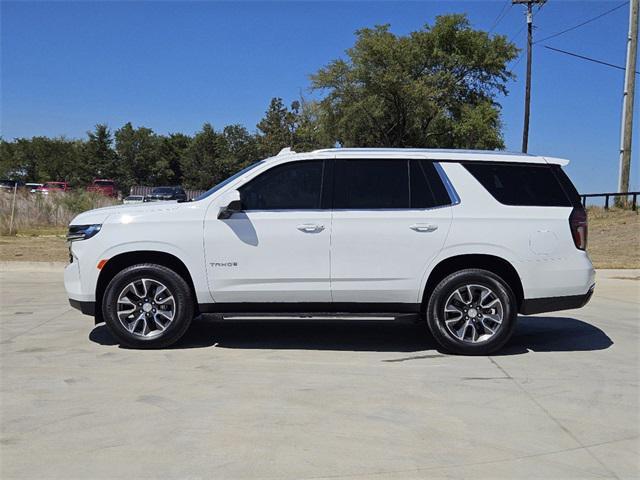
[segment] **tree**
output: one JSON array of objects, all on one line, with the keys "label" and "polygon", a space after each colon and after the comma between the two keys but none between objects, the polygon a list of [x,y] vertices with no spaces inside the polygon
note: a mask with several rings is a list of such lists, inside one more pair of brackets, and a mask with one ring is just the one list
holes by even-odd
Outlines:
[{"label": "tree", "polygon": [[259,150],[262,157],[276,155],[282,148],[291,147],[297,151],[307,151],[323,147],[330,147],[335,143],[328,134],[319,118],[324,114],[317,103],[296,100],[292,102],[290,108],[285,107],[282,98],[273,98],[264,117],[257,125],[259,132],[258,136]]},{"label": "tree", "polygon": [[112,177],[118,177],[118,182],[125,192],[134,184],[154,184],[156,179],[165,175],[164,171],[158,173],[157,168],[159,140],[151,129],[143,127],[135,128],[129,122],[115,132],[115,147],[119,166],[117,170],[112,173]]},{"label": "tree", "polygon": [[320,102],[322,127],[343,146],[401,147],[503,148],[500,118],[500,107],[494,98],[500,94],[507,94],[505,83],[513,76],[505,65],[517,55],[518,49],[502,35],[490,37],[488,33],[472,29],[465,14],[437,16],[435,24],[404,36],[393,35],[387,25],[358,30],[355,45],[347,51],[348,60],[334,60],[312,76],[312,88],[327,94]]},{"label": "tree", "polygon": [[113,138],[110,131],[106,125],[102,124],[95,125],[94,131],[87,132],[88,140],[84,143],[81,154],[83,167],[80,176],[85,184],[90,182],[92,177],[111,178],[116,178],[120,177],[120,170],[116,153],[113,149]]},{"label": "tree", "polygon": [[221,135],[217,133],[209,123],[205,123],[201,131],[196,134],[188,148],[185,151],[180,162],[183,175],[183,183],[187,188],[198,189],[206,189],[224,179],[221,170],[222,153],[224,152],[224,141]]},{"label": "tree", "polygon": [[82,181],[83,176],[81,165],[81,150],[82,146],[81,142],[68,140],[63,137],[52,138],[42,137],[33,137],[30,142],[30,147],[35,157],[35,161],[38,166],[38,179],[41,181],[56,180],[69,182],[73,184]]},{"label": "tree", "polygon": [[175,185],[180,184],[182,180],[182,176],[181,159],[191,144],[191,138],[185,134],[179,133],[174,133],[167,136],[160,137],[157,152],[157,159],[153,168],[154,172],[154,177],[156,184]]},{"label": "tree", "polygon": [[275,155],[283,148],[293,146],[294,142],[295,120],[295,114],[288,109],[284,104],[282,98],[272,98],[272,99],[263,119],[256,125],[259,132],[258,139],[260,147],[260,152],[262,156],[271,156]]},{"label": "tree", "polygon": [[62,137],[51,138],[39,136],[30,139],[22,138],[17,139],[13,142],[2,141],[0,145],[0,169],[2,178],[12,178],[27,181],[37,181],[42,182],[53,180],[76,182],[82,178],[82,172],[80,159],[81,141],[70,141]]},{"label": "tree", "polygon": [[299,151],[309,151],[321,148],[330,148],[334,146],[336,142],[328,130],[324,127],[325,123],[323,119],[324,113],[319,103],[315,101],[307,101],[303,99],[299,102],[292,103],[292,109],[295,115],[295,127],[293,145],[294,150]]}]

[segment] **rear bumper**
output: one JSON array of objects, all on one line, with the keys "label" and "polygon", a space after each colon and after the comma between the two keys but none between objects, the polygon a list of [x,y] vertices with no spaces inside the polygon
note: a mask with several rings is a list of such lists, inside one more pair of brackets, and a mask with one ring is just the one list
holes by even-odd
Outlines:
[{"label": "rear bumper", "polygon": [[81,301],[69,298],[69,304],[74,308],[78,310],[82,313],[86,315],[95,316],[95,302],[89,301]]},{"label": "rear bumper", "polygon": [[586,294],[578,295],[555,297],[524,299],[520,309],[520,313],[526,315],[556,311],[581,308],[587,304],[591,298],[595,288],[595,284],[593,284]]}]

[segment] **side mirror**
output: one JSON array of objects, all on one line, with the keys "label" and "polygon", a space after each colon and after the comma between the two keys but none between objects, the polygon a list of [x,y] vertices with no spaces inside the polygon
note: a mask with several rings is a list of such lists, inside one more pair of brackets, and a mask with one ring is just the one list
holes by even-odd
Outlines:
[{"label": "side mirror", "polygon": [[231,218],[233,214],[242,211],[242,204],[240,198],[240,194],[236,189],[224,195],[221,199],[221,204],[225,206],[221,207],[217,218],[223,220]]}]

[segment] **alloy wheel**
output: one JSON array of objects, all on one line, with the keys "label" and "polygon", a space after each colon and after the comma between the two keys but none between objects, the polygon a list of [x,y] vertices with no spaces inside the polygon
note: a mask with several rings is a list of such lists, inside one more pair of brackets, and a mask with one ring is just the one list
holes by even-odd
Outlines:
[{"label": "alloy wheel", "polygon": [[174,296],[167,286],[157,280],[146,278],[141,278],[126,285],[118,296],[117,307],[117,316],[121,324],[129,333],[139,337],[147,338],[157,336],[163,333],[173,321],[176,313],[176,304]]},{"label": "alloy wheel", "polygon": [[504,307],[501,300],[493,290],[485,286],[476,284],[468,284],[458,288],[450,295],[445,303],[444,312],[444,322],[447,329],[455,338],[466,343],[479,343],[487,341],[493,337],[501,328],[504,317]]}]

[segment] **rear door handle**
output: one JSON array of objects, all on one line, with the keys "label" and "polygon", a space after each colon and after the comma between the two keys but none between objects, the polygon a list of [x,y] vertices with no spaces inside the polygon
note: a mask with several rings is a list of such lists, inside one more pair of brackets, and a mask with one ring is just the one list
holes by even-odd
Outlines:
[{"label": "rear door handle", "polygon": [[306,233],[315,233],[320,232],[324,230],[324,225],[314,224],[302,224],[295,227],[299,230]]},{"label": "rear door handle", "polygon": [[438,229],[438,225],[428,224],[418,223],[410,226],[411,229],[418,232],[432,232]]}]

